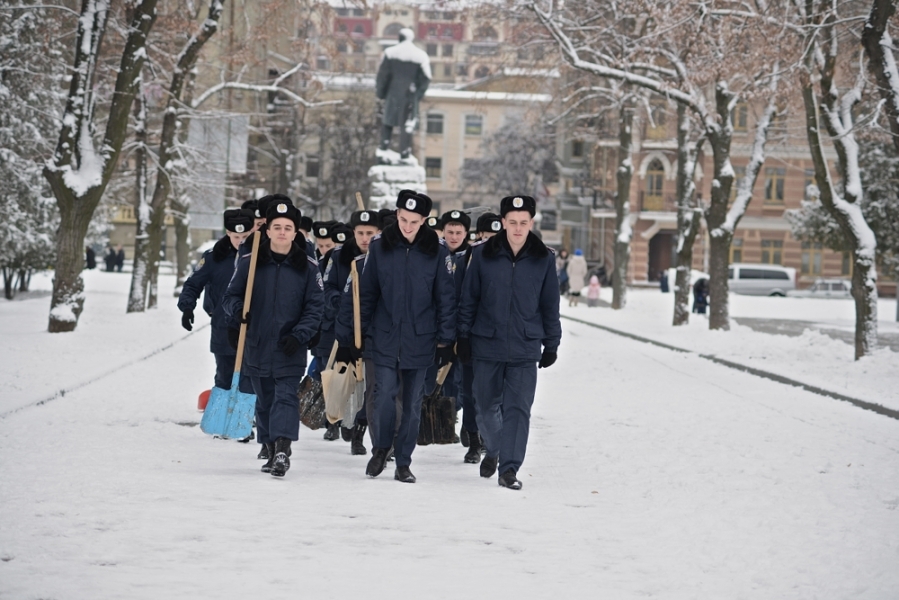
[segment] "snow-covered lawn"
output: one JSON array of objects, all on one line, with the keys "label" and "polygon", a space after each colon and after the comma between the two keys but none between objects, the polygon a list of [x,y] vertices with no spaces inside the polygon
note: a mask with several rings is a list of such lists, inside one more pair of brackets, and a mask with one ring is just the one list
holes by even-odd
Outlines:
[{"label": "snow-covered lawn", "polygon": [[[281,481],[258,472],[257,447],[207,438],[197,428],[196,395],[211,382],[213,362],[208,350],[208,329],[185,337],[168,292],[172,282],[161,282],[161,309],[140,315],[124,315],[127,276],[92,272],[88,277],[88,305],[75,334],[45,334],[48,298],[0,304],[4,391],[0,422],[0,598],[110,599],[209,598],[637,598],[840,598],[893,600],[899,585],[899,421],[713,364],[694,355],[679,354],[566,320],[558,364],[540,374],[527,459],[520,474],[525,489],[513,493],[477,476],[477,466],[463,464],[461,446],[419,448],[413,457],[416,485],[395,483],[389,470],[373,481],[363,475],[366,458],[350,456],[345,442],[323,442],[320,433],[302,429],[287,477]],[[170,348],[39,406],[28,404],[183,338]],[[574,312],[598,316],[610,310],[578,308]],[[788,343],[789,338],[769,336],[773,348]],[[631,307],[637,316],[640,293],[631,293]]]},{"label": "snow-covered lawn", "polygon": [[[858,361],[854,361],[854,346],[809,328],[799,337],[762,333],[732,322],[730,331],[709,331],[707,315],[692,314],[689,325],[678,327],[671,326],[674,296],[647,289],[632,289],[628,291],[626,309],[617,311],[601,307],[587,308],[583,300],[578,307],[569,307],[563,298],[561,314],[603,325],[677,347],[717,357],[781,375],[834,392],[899,410],[899,354],[888,349],[881,349]],[[758,297],[730,294],[730,317],[789,319],[827,324],[831,327],[854,331],[854,305],[852,300]],[[878,323],[880,330],[893,333],[899,332],[899,324],[894,321],[895,299],[881,299],[879,304]],[[612,298],[611,288],[603,288],[601,298],[610,302]]]}]

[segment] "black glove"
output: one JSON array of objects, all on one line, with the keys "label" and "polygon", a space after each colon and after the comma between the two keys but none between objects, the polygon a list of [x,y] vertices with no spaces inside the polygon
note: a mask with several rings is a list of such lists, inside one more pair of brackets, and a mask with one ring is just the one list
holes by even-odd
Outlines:
[{"label": "black glove", "polygon": [[319,329],[315,334],[309,341],[306,347],[311,350],[316,347],[320,342],[321,336],[321,332]]},{"label": "black glove", "polygon": [[442,347],[438,346],[436,350],[436,365],[439,369],[452,361],[455,355],[452,346],[448,346]]},{"label": "black glove", "polygon": [[239,329],[228,328],[228,342],[232,349],[237,350],[239,339]]},{"label": "black glove", "polygon": [[544,350],[542,354],[541,358],[539,362],[539,368],[547,368],[556,362],[557,358],[557,353]]},{"label": "black glove", "polygon": [[249,327],[250,322],[251,318],[251,314],[250,313],[246,313],[242,319],[239,321],[244,324],[245,324]]},{"label": "black glove", "polygon": [[461,362],[467,365],[471,363],[472,355],[470,342],[469,338],[458,338],[456,345],[456,354]]},{"label": "black glove", "polygon": [[292,335],[287,335],[280,339],[277,346],[289,357],[291,357],[298,351],[301,346],[300,342]]},{"label": "black glove", "polygon": [[362,350],[354,347],[346,346],[339,346],[335,358],[335,362],[352,363],[362,358]]},{"label": "black glove", "polygon": [[192,324],[194,321],[194,314],[192,310],[187,310],[183,312],[182,317],[181,324],[184,329],[188,331],[192,331]]}]

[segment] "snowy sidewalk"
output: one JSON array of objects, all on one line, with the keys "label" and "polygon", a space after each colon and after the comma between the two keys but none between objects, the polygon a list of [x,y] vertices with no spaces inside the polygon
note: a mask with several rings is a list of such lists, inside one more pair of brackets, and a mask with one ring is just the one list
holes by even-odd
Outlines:
[{"label": "snowy sidewalk", "polygon": [[[205,335],[192,336],[170,349],[43,406],[29,407],[0,420],[0,597],[90,599],[148,598],[456,598],[472,594],[489,598],[841,598],[891,600],[899,586],[899,422],[681,354],[619,337],[566,320],[558,364],[540,372],[528,457],[520,474],[525,489],[513,493],[477,476],[477,466],[463,464],[461,446],[419,448],[413,457],[416,485],[395,483],[389,470],[374,481],[363,476],[366,457],[350,457],[348,443],[322,441],[320,432],[302,430],[285,480],[258,473],[257,446],[210,439],[196,428],[195,397],[211,378],[213,364]],[[147,332],[120,330],[123,339]]]},{"label": "snowy sidewalk", "polygon": [[[564,315],[665,344],[778,375],[892,410],[899,411],[899,353],[883,347],[859,361],[854,361],[854,347],[812,328],[807,329],[800,335],[780,335],[757,331],[736,322],[738,318],[776,318],[814,320],[834,328],[854,329],[854,308],[851,300],[755,297],[730,294],[731,331],[709,331],[707,315],[691,314],[689,325],[677,327],[671,326],[674,294],[661,294],[656,290],[628,289],[626,309],[616,311],[607,307],[587,308],[583,302],[577,307],[569,307],[563,297],[561,311]],[[891,334],[899,334],[899,323],[890,320],[895,301],[889,298],[879,303],[879,328]],[[611,288],[602,290],[602,300],[611,301]]]}]

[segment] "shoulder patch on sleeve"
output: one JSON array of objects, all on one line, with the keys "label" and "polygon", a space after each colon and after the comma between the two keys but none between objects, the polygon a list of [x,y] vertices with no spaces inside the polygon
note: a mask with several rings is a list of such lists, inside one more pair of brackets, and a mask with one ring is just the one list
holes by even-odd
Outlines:
[{"label": "shoulder patch on sleeve", "polygon": [[321,273],[317,270],[315,272],[316,277],[316,281],[318,285],[318,287],[322,290],[324,289],[323,280]]},{"label": "shoulder patch on sleeve", "polygon": [[308,256],[308,254],[307,253],[306,257],[309,262],[310,263],[315,266],[318,267],[318,261],[312,257]]},{"label": "shoulder patch on sleeve", "polygon": [[198,262],[195,270],[199,270],[200,269],[204,266],[206,262],[206,257],[204,253],[204,255]]},{"label": "shoulder patch on sleeve", "polygon": [[323,278],[328,278],[330,272],[334,263],[335,262],[333,256],[328,262],[326,266]]}]

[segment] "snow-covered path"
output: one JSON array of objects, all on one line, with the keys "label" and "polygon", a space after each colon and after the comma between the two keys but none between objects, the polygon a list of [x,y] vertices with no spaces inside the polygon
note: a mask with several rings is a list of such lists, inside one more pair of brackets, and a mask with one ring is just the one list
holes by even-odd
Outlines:
[{"label": "snow-covered path", "polygon": [[287,477],[281,481],[258,472],[257,446],[209,439],[196,428],[195,395],[212,376],[207,334],[192,335],[167,351],[42,406],[28,408],[0,419],[0,598],[316,598],[493,597],[825,598],[894,599],[899,591],[899,421],[709,363],[566,321],[559,363],[541,372],[528,457],[520,475],[525,488],[517,494],[478,477],[476,466],[463,464],[461,446],[419,448],[412,459],[417,485],[395,483],[389,470],[373,481],[363,475],[366,458],[350,456],[345,442],[323,442],[320,433],[302,429]]}]

